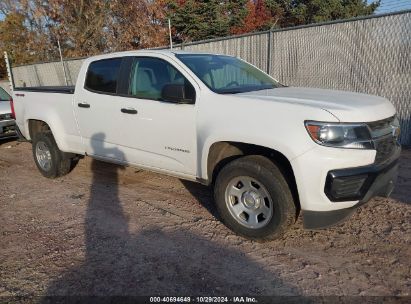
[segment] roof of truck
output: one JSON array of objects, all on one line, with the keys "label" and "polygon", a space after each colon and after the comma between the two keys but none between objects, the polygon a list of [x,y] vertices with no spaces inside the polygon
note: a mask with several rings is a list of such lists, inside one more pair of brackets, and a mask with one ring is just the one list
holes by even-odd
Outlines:
[{"label": "roof of truck", "polygon": [[87,60],[93,61],[97,59],[104,59],[116,57],[127,56],[132,56],[138,54],[159,54],[169,56],[173,56],[179,54],[194,54],[213,55],[217,55],[214,53],[208,52],[194,51],[190,51],[170,49],[146,49],[142,50],[138,50],[119,52],[110,53],[98,55],[87,58]]}]

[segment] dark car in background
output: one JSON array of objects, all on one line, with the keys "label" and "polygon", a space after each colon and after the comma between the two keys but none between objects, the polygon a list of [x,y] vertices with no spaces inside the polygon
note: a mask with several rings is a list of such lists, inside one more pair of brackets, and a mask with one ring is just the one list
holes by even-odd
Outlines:
[{"label": "dark car in background", "polygon": [[17,136],[16,131],[16,126],[15,121],[13,117],[12,112],[10,105],[10,101],[11,97],[4,89],[0,87],[0,138],[11,137]]}]

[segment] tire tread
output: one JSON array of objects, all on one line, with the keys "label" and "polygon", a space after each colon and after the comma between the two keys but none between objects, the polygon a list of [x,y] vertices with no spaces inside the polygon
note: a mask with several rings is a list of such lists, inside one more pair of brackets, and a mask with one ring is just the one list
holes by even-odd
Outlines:
[{"label": "tire tread", "polygon": [[[274,162],[264,156],[258,155],[249,155],[236,159],[229,163],[219,172],[215,185],[215,199],[218,211],[223,221],[230,229],[243,236],[250,239],[260,241],[265,241],[277,239],[283,236],[290,226],[294,224],[295,220],[296,208],[290,189],[287,182],[280,169],[276,166]],[[269,181],[276,181],[268,186],[277,187],[276,191],[282,191],[278,193],[282,196],[280,208],[280,221],[276,227],[267,228],[269,225],[259,229],[252,230],[243,226],[236,222],[232,217],[225,205],[225,185],[229,176],[236,172],[240,171],[249,172],[256,174]],[[274,190],[265,185],[271,195]]]},{"label": "tire tread", "polygon": [[[69,173],[73,167],[71,158],[65,158],[63,153],[58,147],[53,135],[51,131],[44,131],[35,135],[33,139],[32,146],[33,156],[36,164],[38,168],[42,175],[48,178],[54,179],[65,175]],[[52,162],[53,160],[51,171],[47,172],[42,169],[37,162],[35,149],[36,143],[40,140],[45,141],[50,147],[50,151],[52,155]]]}]

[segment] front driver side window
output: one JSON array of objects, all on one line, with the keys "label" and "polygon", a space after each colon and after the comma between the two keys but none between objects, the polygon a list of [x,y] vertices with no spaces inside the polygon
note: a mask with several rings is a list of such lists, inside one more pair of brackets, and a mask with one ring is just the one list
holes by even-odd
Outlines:
[{"label": "front driver side window", "polygon": [[180,72],[169,63],[161,59],[155,58],[143,57],[141,58],[136,58],[133,64],[130,81],[129,92],[131,96],[143,99],[162,100],[162,91],[165,85],[172,84],[180,84],[184,85],[186,96],[195,98],[195,90],[191,84]]}]

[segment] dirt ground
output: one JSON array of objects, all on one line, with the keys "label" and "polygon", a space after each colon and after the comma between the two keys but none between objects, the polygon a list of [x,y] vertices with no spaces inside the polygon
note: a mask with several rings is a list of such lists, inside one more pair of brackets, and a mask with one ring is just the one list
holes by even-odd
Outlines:
[{"label": "dirt ground", "polygon": [[411,296],[411,150],[404,150],[401,158],[399,183],[391,199],[376,198],[362,207],[346,222],[336,227],[315,232],[303,230],[301,220],[280,240],[264,243],[249,241],[237,236],[220,223],[213,207],[211,190],[203,186],[133,168],[124,168],[84,158],[68,176],[55,180],[43,179],[33,163],[30,144],[2,140],[0,144],[0,257],[0,296],[47,295],[164,295],[173,296],[196,295],[382,295]]}]

